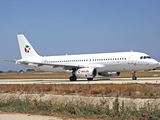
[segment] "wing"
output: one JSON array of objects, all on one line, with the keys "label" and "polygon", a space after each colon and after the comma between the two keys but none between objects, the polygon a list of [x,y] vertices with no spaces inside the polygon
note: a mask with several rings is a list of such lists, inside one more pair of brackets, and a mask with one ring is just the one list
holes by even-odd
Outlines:
[{"label": "wing", "polygon": [[79,63],[80,64],[76,63],[46,63],[36,62],[22,61],[18,61],[15,63],[20,64],[25,64],[26,65],[32,63],[30,64],[34,64],[38,66],[38,67],[45,66],[53,66],[53,68],[60,67],[62,67],[66,70],[72,70],[74,68],[89,68],[90,67],[95,68],[99,67],[103,67],[106,65],[100,64],[93,64]]},{"label": "wing", "polygon": [[106,66],[103,64],[94,64],[80,63],[48,63],[36,62],[28,61],[21,59],[19,60],[2,60],[4,61],[11,62],[15,62],[16,64],[23,65],[35,64],[36,65],[39,67],[44,66],[53,66],[53,68],[60,67],[62,67],[66,70],[72,70],[74,68],[90,68],[88,67],[97,68],[101,68]]}]

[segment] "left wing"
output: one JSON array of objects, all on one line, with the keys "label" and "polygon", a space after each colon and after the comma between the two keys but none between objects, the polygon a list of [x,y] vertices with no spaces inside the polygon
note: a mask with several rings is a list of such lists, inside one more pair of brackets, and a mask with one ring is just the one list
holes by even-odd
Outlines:
[{"label": "left wing", "polygon": [[18,60],[2,60],[4,61],[11,62],[15,62],[16,64],[25,65],[34,64],[38,66],[38,67],[47,65],[48,66],[53,66],[53,68],[60,67],[62,67],[66,70],[72,70],[74,68],[91,68],[89,67],[96,68],[102,68],[106,66],[103,64],[93,64],[79,63],[81,64],[75,63],[77,64],[73,63],[49,63],[35,62],[29,61],[22,59]]},{"label": "left wing", "polygon": [[80,63],[82,64],[75,63],[77,64],[71,63],[73,64],[69,63],[45,63],[37,62],[23,61],[18,61],[15,63],[20,64],[26,64],[24,65],[31,63],[37,65],[38,67],[46,65],[49,66],[53,66],[53,68],[60,67],[62,67],[67,70],[72,70],[74,68],[87,68],[91,67],[94,68],[101,67],[105,67],[105,65],[101,64],[90,64],[82,63],[84,64]]}]

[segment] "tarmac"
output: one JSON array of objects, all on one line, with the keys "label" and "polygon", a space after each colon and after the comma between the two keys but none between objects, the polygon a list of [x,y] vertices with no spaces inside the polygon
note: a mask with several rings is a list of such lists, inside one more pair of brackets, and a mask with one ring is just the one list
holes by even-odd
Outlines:
[{"label": "tarmac", "polygon": [[142,84],[147,83],[160,83],[160,77],[148,77],[146,78],[138,78],[137,80],[133,80],[130,78],[112,78],[108,79],[100,78],[96,78],[92,81],[89,81],[85,79],[79,79],[76,81],[69,81],[69,79],[0,79],[0,84],[119,84],[134,83],[138,83]]}]

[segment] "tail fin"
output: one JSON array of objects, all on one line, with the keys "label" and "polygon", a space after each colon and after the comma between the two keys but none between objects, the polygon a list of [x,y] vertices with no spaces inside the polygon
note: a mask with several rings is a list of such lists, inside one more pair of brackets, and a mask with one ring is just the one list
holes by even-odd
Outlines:
[{"label": "tail fin", "polygon": [[22,59],[24,59],[28,57],[37,56],[39,56],[31,45],[28,41],[23,34],[19,34],[21,35],[17,35],[18,40],[21,54]]}]

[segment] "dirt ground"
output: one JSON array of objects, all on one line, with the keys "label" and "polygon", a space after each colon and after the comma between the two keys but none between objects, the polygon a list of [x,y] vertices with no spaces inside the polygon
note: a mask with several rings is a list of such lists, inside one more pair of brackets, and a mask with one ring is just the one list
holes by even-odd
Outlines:
[{"label": "dirt ground", "polygon": [[63,119],[51,116],[45,116],[35,115],[25,114],[21,114],[13,113],[11,114],[7,113],[9,114],[4,113],[0,113],[0,120],[63,120]]}]

